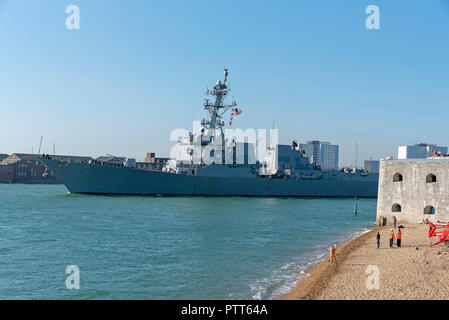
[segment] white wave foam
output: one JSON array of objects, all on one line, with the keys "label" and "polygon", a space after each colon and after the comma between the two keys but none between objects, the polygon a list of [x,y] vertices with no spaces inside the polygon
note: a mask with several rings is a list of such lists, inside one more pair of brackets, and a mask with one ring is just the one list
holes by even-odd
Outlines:
[{"label": "white wave foam", "polygon": [[[250,286],[251,297],[257,300],[278,298],[291,292],[299,282],[306,277],[311,275],[305,272],[312,266],[320,262],[327,254],[327,247],[320,248],[314,248],[322,251],[322,253],[313,255],[309,254],[298,258],[297,261],[286,263],[276,270],[272,272],[269,276],[258,280]],[[338,240],[328,241],[340,244],[370,231],[372,229],[364,228],[360,231],[350,233],[345,236],[341,237]]]}]

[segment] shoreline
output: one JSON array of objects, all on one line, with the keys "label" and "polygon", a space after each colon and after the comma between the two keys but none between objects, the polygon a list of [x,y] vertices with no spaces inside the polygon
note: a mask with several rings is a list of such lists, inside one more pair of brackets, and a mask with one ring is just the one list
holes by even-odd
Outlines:
[{"label": "shoreline", "polygon": [[305,272],[306,276],[300,280],[290,292],[280,297],[280,300],[315,300],[321,294],[325,287],[334,277],[338,276],[339,270],[350,254],[354,252],[359,247],[364,245],[365,240],[373,236],[373,233],[390,227],[389,226],[377,227],[377,226],[365,232],[361,231],[358,235],[345,241],[337,246],[337,254],[338,264],[336,268],[331,268],[328,260],[329,256],[328,254],[320,261],[306,270]]},{"label": "shoreline", "polygon": [[[280,299],[289,300],[447,300],[449,296],[449,286],[443,285],[449,281],[449,247],[443,243],[432,247],[428,244],[438,242],[438,237],[429,238],[428,234],[429,228],[428,224],[403,222],[399,221],[397,225],[402,227],[402,245],[398,248],[396,243],[390,248],[389,243],[389,235],[392,225],[377,227],[336,247],[338,264],[336,267],[330,267],[327,257],[307,271],[308,276],[299,281],[295,288]],[[376,239],[376,232],[380,232],[380,248],[377,250]]]}]

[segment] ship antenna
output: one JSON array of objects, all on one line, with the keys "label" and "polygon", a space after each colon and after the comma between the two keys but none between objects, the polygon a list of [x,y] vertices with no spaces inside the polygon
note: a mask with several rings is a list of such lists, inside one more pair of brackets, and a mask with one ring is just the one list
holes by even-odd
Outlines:
[{"label": "ship antenna", "polygon": [[43,138],[43,135],[41,135],[40,144],[39,145],[38,154],[40,154],[41,147]]},{"label": "ship antenna", "polygon": [[228,74],[228,69],[226,68],[224,68],[224,83],[225,85],[227,80]]},{"label": "ship antenna", "polygon": [[272,130],[271,130],[270,133],[270,146],[272,142],[272,132],[273,129],[274,130],[275,123],[275,119],[274,117],[272,124]]}]

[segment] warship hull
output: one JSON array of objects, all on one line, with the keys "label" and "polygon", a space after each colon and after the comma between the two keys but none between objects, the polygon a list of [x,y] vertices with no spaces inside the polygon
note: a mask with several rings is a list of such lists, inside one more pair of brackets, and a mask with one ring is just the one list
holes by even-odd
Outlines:
[{"label": "warship hull", "polygon": [[58,179],[62,181],[71,193],[119,195],[177,196],[235,196],[260,197],[377,197],[378,175],[374,174],[363,176],[356,174],[343,174],[330,172],[320,179],[275,179],[260,177],[217,177],[166,173],[161,171],[150,171],[138,170],[133,168],[96,165],[84,163],[62,163],[56,160],[46,159],[41,159],[48,169],[52,171]]}]

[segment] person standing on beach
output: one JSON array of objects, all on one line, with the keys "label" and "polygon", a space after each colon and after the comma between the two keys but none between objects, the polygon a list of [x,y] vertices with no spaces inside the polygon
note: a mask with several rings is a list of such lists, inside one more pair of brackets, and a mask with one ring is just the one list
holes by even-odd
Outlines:
[{"label": "person standing on beach", "polygon": [[401,228],[398,228],[397,235],[397,239],[396,241],[398,249],[400,246],[401,248],[401,243],[402,233]]},{"label": "person standing on beach", "polygon": [[331,265],[335,265],[337,263],[336,254],[336,249],[334,244],[333,246],[331,246],[329,250],[330,250],[330,256],[329,260]]},{"label": "person standing on beach", "polygon": [[380,234],[378,231],[376,236],[377,244],[377,249],[379,249],[380,245]]},{"label": "person standing on beach", "polygon": [[394,229],[391,229],[390,233],[389,234],[390,243],[390,247],[393,247],[393,245],[395,237]]}]

